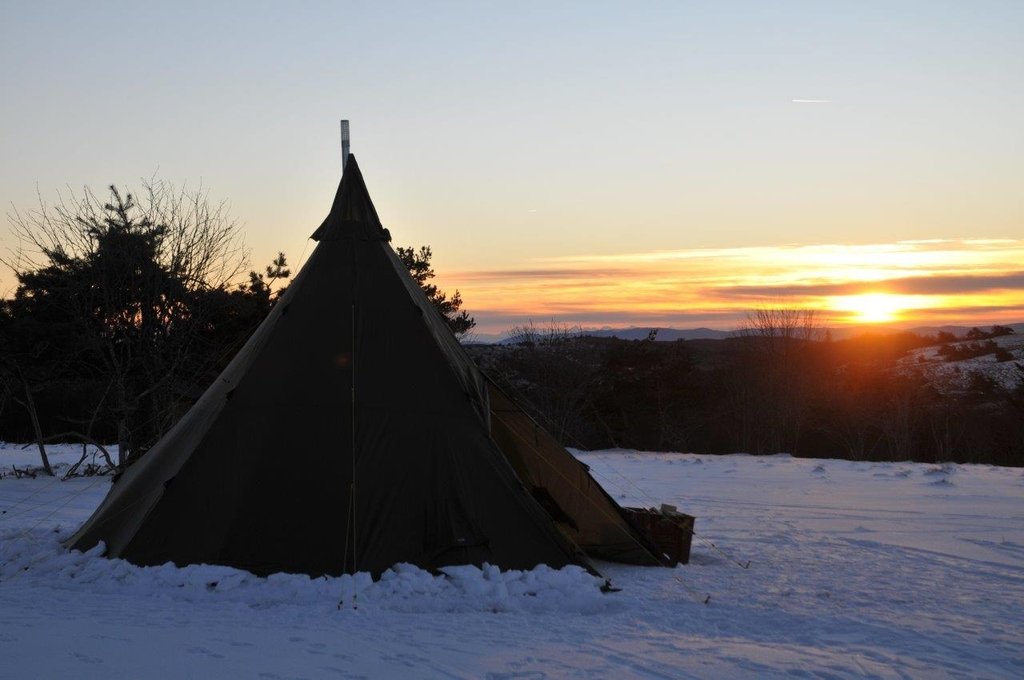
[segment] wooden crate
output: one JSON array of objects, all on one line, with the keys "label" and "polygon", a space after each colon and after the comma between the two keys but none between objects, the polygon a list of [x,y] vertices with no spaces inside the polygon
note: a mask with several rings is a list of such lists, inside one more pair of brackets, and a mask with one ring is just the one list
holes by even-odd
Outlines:
[{"label": "wooden crate", "polygon": [[664,506],[660,509],[634,508],[624,508],[635,526],[645,533],[658,549],[674,563],[687,564],[689,560],[695,520],[693,516],[678,512],[671,506]]}]

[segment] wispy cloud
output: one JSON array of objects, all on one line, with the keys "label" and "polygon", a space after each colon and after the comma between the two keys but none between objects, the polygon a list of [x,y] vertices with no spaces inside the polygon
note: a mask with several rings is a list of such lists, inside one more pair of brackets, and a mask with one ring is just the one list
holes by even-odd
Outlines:
[{"label": "wispy cloud", "polygon": [[748,310],[765,304],[808,307],[835,311],[840,322],[848,315],[841,301],[854,295],[879,294],[899,295],[909,321],[914,315],[936,319],[944,308],[961,321],[968,309],[1004,322],[1013,314],[1024,318],[1024,239],[929,239],[871,244],[788,244],[773,246],[668,250],[612,254],[587,254],[538,258],[527,266],[504,270],[447,272],[442,285],[460,289],[467,305],[491,331],[504,320],[547,319],[591,324],[678,323],[712,320],[727,327],[741,322]]},{"label": "wispy cloud", "polygon": [[965,294],[982,292],[1024,290],[1024,271],[1004,274],[976,276],[972,275],[926,275],[883,280],[820,284],[800,284],[784,286],[738,286],[714,289],[711,293],[720,296],[755,299],[801,296],[813,296],[817,297],[864,294],[879,291],[892,294],[915,295]]}]

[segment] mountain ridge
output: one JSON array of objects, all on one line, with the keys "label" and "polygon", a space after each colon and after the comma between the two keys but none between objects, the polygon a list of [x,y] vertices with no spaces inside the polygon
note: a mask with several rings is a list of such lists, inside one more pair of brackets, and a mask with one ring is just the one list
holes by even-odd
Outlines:
[{"label": "mountain ridge", "polygon": [[[642,326],[630,326],[618,328],[588,328],[568,330],[569,334],[582,336],[616,338],[624,340],[644,340],[650,337],[651,331],[656,331],[655,340],[666,342],[682,340],[718,340],[735,336],[740,330],[721,330],[704,327],[681,329],[670,327]],[[863,326],[832,328],[827,328],[833,338],[838,339],[873,333],[889,334],[893,333],[908,332],[923,336],[935,335],[941,332],[950,333],[961,339],[972,328],[976,327],[982,330],[990,330],[995,325],[1001,325],[1013,329],[1016,334],[1024,333],[1024,322],[970,326],[949,324],[934,326],[920,326],[909,328],[902,328],[883,326]],[[509,344],[513,341],[507,333],[493,334],[474,333],[465,343],[470,344]],[[539,327],[538,331],[542,336],[545,330]]]}]

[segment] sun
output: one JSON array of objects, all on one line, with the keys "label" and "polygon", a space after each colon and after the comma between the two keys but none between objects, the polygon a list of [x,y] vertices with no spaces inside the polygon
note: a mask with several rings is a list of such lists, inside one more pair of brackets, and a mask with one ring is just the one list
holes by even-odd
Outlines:
[{"label": "sun", "polygon": [[907,306],[901,296],[882,293],[870,293],[866,294],[839,297],[834,300],[833,307],[837,310],[851,313],[851,320],[856,322],[872,324],[892,322],[898,319],[901,312],[905,310]]}]

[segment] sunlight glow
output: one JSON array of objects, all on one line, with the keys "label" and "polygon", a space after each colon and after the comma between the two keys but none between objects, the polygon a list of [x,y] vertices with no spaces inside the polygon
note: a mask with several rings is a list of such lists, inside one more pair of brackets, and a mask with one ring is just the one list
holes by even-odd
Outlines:
[{"label": "sunlight glow", "polygon": [[460,289],[469,309],[480,312],[483,332],[498,330],[520,321],[550,319],[593,327],[608,325],[635,325],[739,327],[750,310],[765,307],[815,309],[830,317],[828,322],[839,325],[887,324],[918,325],[937,322],[976,325],[1019,322],[1024,302],[1024,240],[990,239],[930,240],[869,244],[792,244],[773,246],[672,250],[545,257],[536,259],[517,269],[450,272],[442,275],[446,286]]},{"label": "sunlight glow", "polygon": [[852,313],[852,320],[864,324],[887,323],[899,320],[901,313],[907,310],[908,306],[904,296],[900,296],[883,293],[871,293],[866,294],[847,296],[837,296],[831,299],[830,304],[834,310]]}]

